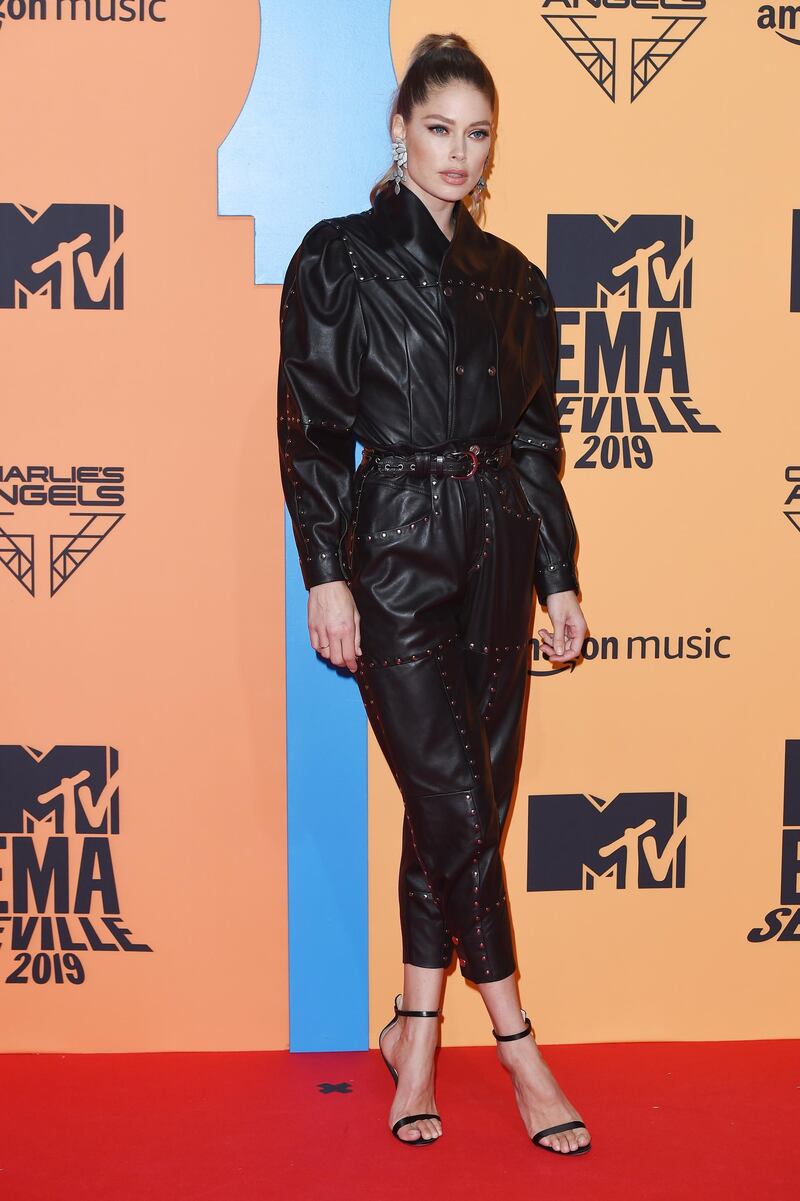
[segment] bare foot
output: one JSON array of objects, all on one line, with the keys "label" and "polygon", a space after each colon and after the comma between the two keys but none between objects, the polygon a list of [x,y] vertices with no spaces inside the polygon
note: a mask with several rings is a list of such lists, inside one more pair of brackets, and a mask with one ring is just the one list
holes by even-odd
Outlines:
[{"label": "bare foot", "polygon": [[[401,1015],[395,1024],[381,1039],[382,1052],[398,1073],[398,1083],[388,1122],[390,1130],[399,1117],[414,1113],[439,1113],[434,1098],[434,1055],[438,1040],[438,1021],[431,1018],[408,1018]],[[396,1134],[402,1141],[418,1141],[420,1137],[437,1138],[442,1134],[441,1119],[421,1119],[400,1127]]]},{"label": "bare foot", "polygon": [[[496,1044],[501,1065],[511,1074],[517,1103],[529,1137],[544,1128],[572,1120],[581,1120],[581,1116],[567,1099],[553,1076],[532,1035],[526,1038]],[[542,1145],[564,1153],[589,1144],[590,1138],[587,1128],[583,1125],[558,1134],[548,1135],[540,1141]]]}]

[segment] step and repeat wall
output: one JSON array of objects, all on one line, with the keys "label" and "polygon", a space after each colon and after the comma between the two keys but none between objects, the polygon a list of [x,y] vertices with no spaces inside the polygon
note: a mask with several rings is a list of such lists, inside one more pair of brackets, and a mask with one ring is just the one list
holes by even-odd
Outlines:
[{"label": "step and repeat wall", "polygon": [[[414,42],[425,32],[460,32],[486,60],[500,91],[498,139],[486,223],[545,270],[558,307],[561,353],[558,399],[566,452],[563,480],[579,532],[578,569],[589,632],[579,664],[549,666],[534,636],[524,751],[503,853],[523,999],[541,1042],[795,1037],[800,922],[800,712],[794,694],[800,659],[794,616],[800,573],[800,442],[795,363],[800,323],[800,166],[793,151],[800,29],[797,6],[719,0],[426,0],[229,0],[0,0],[0,591],[5,675],[0,702],[0,1049],[8,1051],[299,1050],[371,1048],[403,982],[396,892],[403,803],[368,724],[350,671],[334,669],[309,648],[303,587],[280,487],[275,419],[279,292],[290,254],[317,219],[367,209],[369,188],[391,161],[386,109]],[[455,958],[446,998],[445,1045],[492,1043],[478,990],[462,982]]]}]

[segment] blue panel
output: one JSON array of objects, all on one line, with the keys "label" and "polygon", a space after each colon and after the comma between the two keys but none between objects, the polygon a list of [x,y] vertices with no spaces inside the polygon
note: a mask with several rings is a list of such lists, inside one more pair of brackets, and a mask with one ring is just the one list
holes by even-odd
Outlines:
[{"label": "blue panel", "polygon": [[390,0],[261,0],[262,22],[259,61],[243,111],[219,151],[219,214],[254,214],[256,225],[255,278],[257,283],[281,283],[289,260],[304,232],[320,218],[368,209],[370,188],[391,163],[391,146],[387,125],[389,102],[397,82],[391,61],[388,22]]},{"label": "blue panel", "polygon": [[[386,117],[396,80],[391,61],[388,26],[389,0],[299,0],[261,0],[261,37],[258,65],[242,112],[219,151],[219,215],[251,214],[256,218],[255,283],[281,285],[290,258],[307,229],[320,219],[368,209],[370,188],[392,160]],[[289,518],[285,513],[290,1051],[367,1049],[369,1045],[367,723],[358,688],[348,669],[333,669],[309,646],[307,603]]]},{"label": "blue panel", "polygon": [[368,1048],[368,834],[367,811],[367,722],[357,686],[349,670],[329,666],[310,646],[306,618],[308,594],[303,586],[293,538],[287,528],[286,561],[288,831],[290,1050],[347,1050]]}]

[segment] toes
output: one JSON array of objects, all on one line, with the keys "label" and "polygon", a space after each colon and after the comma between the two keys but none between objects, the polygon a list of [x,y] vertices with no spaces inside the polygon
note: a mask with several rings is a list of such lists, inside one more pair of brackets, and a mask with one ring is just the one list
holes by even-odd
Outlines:
[{"label": "toes", "polygon": [[413,1123],[409,1123],[399,1129],[397,1133],[403,1141],[417,1141],[421,1138],[437,1138],[442,1136],[441,1124],[429,1119],[421,1119],[417,1122]]},{"label": "toes", "polygon": [[564,1135],[551,1135],[543,1139],[541,1143],[548,1145],[551,1149],[560,1153],[565,1153],[569,1151],[570,1147],[568,1142]]},{"label": "toes", "polygon": [[549,1135],[541,1140],[541,1144],[561,1153],[568,1153],[590,1144],[590,1135],[585,1127],[580,1127],[565,1133]]}]

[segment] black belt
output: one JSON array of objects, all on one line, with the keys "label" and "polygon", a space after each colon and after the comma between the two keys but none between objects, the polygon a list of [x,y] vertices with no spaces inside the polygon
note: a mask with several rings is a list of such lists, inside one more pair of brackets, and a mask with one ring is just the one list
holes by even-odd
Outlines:
[{"label": "black belt", "polygon": [[396,454],[385,449],[365,448],[362,453],[362,463],[369,463],[369,470],[377,470],[389,474],[406,470],[412,471],[416,475],[443,475],[459,478],[470,478],[483,466],[502,467],[512,458],[512,442],[485,448],[475,443],[467,449],[438,453],[434,451],[419,451],[406,454]]}]

